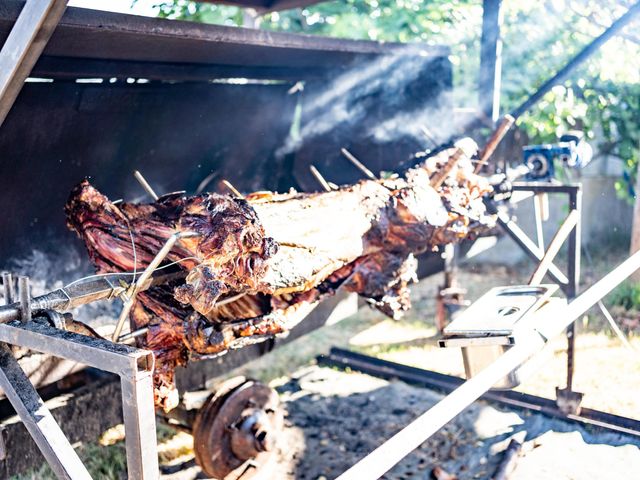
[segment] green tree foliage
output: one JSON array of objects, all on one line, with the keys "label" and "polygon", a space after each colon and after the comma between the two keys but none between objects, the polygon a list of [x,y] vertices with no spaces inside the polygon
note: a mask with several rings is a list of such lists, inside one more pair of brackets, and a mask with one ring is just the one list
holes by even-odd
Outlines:
[{"label": "green tree foliage", "polygon": [[[597,154],[611,156],[622,162],[626,173],[617,186],[620,195],[630,199],[640,157],[640,35],[635,34],[640,24],[637,20],[575,72],[568,81],[549,92],[537,106],[519,120],[533,142],[550,142],[569,129],[584,129],[595,144]],[[323,3],[305,8],[267,14],[257,18],[257,25],[263,29],[368,40],[445,44],[452,47],[451,59],[455,69],[455,100],[459,107],[477,106],[476,85],[478,73],[482,7],[481,0],[343,0]],[[502,105],[505,111],[515,107],[625,11],[636,0],[546,0],[542,1],[504,0]],[[159,16],[220,24],[241,26],[251,17],[236,7],[196,3],[188,0],[168,0],[159,5]]]}]

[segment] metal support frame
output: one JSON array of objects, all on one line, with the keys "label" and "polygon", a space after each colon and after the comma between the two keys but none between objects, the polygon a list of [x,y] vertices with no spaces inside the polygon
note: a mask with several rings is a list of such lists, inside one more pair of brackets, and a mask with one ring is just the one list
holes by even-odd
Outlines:
[{"label": "metal support frame", "polygon": [[[640,268],[640,252],[637,252],[568,304],[560,308],[551,315],[541,313],[528,331],[523,333],[522,339],[494,362],[471,379],[466,381],[447,396],[338,477],[341,480],[364,480],[380,478],[403,458],[438,431],[473,402],[479,398],[501,379],[527,361],[546,346],[548,341],[564,331],[589,309]],[[579,231],[575,237],[579,240]]]},{"label": "metal support frame", "polygon": [[27,0],[20,14],[0,52],[0,127],[14,103],[22,87],[60,20],[66,8],[68,0]]},{"label": "metal support frame", "polygon": [[[104,340],[57,329],[36,319],[25,323],[16,321],[0,324],[0,342],[23,347],[39,352],[67,359],[118,375],[121,382],[126,443],[128,478],[132,480],[150,480],[159,477],[152,374],[154,363],[153,354],[148,351]],[[7,346],[0,348],[0,385],[41,451],[58,476],[67,479],[85,479],[90,477],[64,435],[39,396],[11,354]]]},{"label": "metal support frame", "polygon": [[[158,477],[158,466],[152,374],[154,359],[150,352],[61,330],[31,320],[29,285],[26,278],[20,280],[21,322],[14,321],[0,325],[0,374],[0,385],[36,443],[57,476],[66,479],[88,479],[89,474],[42,400],[13,356],[7,344],[24,347],[40,352],[71,360],[120,375],[126,440],[128,474],[130,479],[150,479]],[[0,127],[6,118],[26,80],[63,15],[67,5],[67,0],[27,0],[0,52]],[[4,275],[5,299],[9,304],[14,300],[10,275]]]},{"label": "metal support frame", "polygon": [[[580,184],[561,184],[526,182],[513,183],[513,191],[529,192],[534,193],[534,202],[537,195],[554,193],[567,195],[568,201],[569,213],[560,227],[544,253],[505,213],[498,213],[498,223],[523,251],[539,263],[531,278],[530,283],[539,284],[547,273],[555,281],[559,283],[568,300],[573,300],[578,294],[580,281],[581,241],[581,221],[582,193]],[[559,408],[567,414],[578,413],[583,394],[573,391],[573,381],[575,362],[575,322],[567,327],[567,367],[566,388],[556,388],[556,400]],[[554,265],[553,260],[566,240],[568,249],[567,268],[566,276]],[[542,209],[535,208],[536,224],[542,224]]]}]

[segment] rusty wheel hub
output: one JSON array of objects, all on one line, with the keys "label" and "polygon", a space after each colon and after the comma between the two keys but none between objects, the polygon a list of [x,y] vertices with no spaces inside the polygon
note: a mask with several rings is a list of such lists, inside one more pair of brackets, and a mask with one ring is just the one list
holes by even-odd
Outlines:
[{"label": "rusty wheel hub", "polygon": [[207,475],[220,480],[236,480],[262,477],[268,478],[268,471],[273,459],[277,437],[283,426],[283,416],[278,406],[279,402],[276,391],[259,382],[242,378],[235,378],[223,383],[199,411],[193,429],[195,455],[197,463]]}]

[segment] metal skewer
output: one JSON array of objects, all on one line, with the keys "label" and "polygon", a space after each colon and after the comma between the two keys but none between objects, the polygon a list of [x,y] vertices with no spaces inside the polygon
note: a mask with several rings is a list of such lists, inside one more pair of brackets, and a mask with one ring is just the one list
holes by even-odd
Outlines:
[{"label": "metal skewer", "polygon": [[377,180],[377,178],[371,170],[370,170],[362,163],[350,152],[345,148],[341,148],[341,152],[345,158],[346,158],[368,178],[372,180]]},{"label": "metal skewer", "polygon": [[221,181],[225,187],[229,190],[236,196],[243,199],[245,198],[243,194],[232,185],[228,180],[224,179],[221,180]]},{"label": "metal skewer", "polygon": [[134,176],[136,179],[147,193],[152,197],[154,201],[157,201],[159,197],[155,192],[153,189],[143,176],[138,170],[134,170]]},{"label": "metal skewer", "polygon": [[136,338],[145,334],[149,331],[149,327],[145,326],[122,335],[118,337],[118,343],[126,342]]},{"label": "metal skewer", "polygon": [[312,174],[320,184],[324,190],[328,192],[332,191],[332,189],[328,182],[326,180],[320,173],[314,165],[310,165],[309,169]]},{"label": "metal skewer", "polygon": [[[117,342],[120,343],[127,342],[145,334],[149,332],[149,326],[145,326],[119,336]],[[226,304],[231,303],[245,296],[247,293],[241,293],[236,295],[235,295],[216,302],[216,306],[221,306]]]},{"label": "metal skewer", "polygon": [[435,146],[439,146],[439,143],[435,137],[429,129],[424,125],[420,125],[419,127],[424,136]]}]

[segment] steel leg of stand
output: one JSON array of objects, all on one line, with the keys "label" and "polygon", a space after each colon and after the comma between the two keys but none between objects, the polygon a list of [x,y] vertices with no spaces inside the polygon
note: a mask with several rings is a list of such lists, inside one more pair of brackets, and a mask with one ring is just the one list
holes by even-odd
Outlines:
[{"label": "steel leg of stand", "polygon": [[50,412],[47,408],[6,344],[0,343],[0,386],[4,392],[55,474],[62,479],[91,479],[88,472]]},{"label": "steel leg of stand", "polygon": [[128,476],[130,480],[141,479],[157,479],[159,470],[158,461],[155,415],[152,375],[151,371],[139,373],[136,378],[130,379],[121,378],[121,387],[123,402],[123,415],[125,428],[127,457]]},{"label": "steel leg of stand", "polygon": [[[573,300],[577,295],[579,290],[580,274],[580,263],[581,251],[580,247],[581,237],[581,222],[580,218],[581,206],[581,190],[570,193],[569,206],[570,209],[578,212],[578,220],[569,237],[568,254],[568,269],[569,287],[567,293],[567,297],[569,301]],[[567,328],[567,390],[571,391],[573,384],[573,377],[575,361],[575,322]]]},{"label": "steel leg of stand", "polygon": [[[567,297],[570,301],[577,296],[579,288],[580,272],[580,267],[581,223],[580,219],[581,205],[581,193],[580,189],[575,189],[569,192],[569,208],[573,211],[578,212],[578,220],[569,237],[568,246],[568,278],[569,282],[565,291]],[[560,410],[566,414],[574,414],[579,413],[583,395],[584,394],[573,390],[573,381],[575,366],[575,343],[576,331],[575,322],[567,327],[566,331],[567,343],[567,365],[566,388],[556,387],[556,402]]]}]

